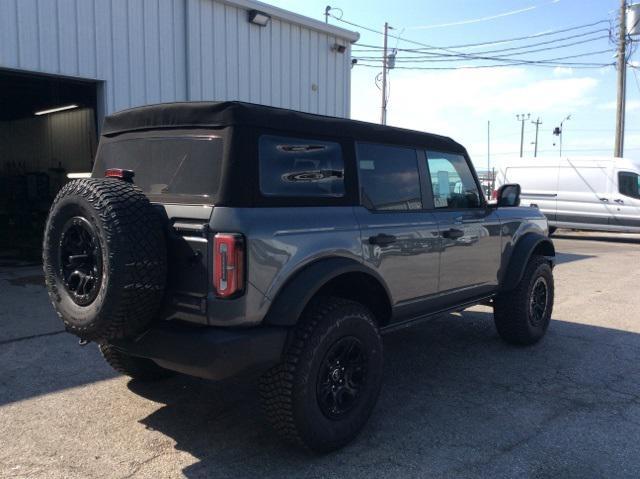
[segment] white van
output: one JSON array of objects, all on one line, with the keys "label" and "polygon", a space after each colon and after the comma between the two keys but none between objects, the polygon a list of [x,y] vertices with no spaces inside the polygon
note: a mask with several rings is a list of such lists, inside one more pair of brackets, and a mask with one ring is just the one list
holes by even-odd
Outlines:
[{"label": "white van", "polygon": [[552,158],[520,158],[502,162],[496,173],[496,190],[504,183],[517,183],[521,185],[521,194],[522,204],[536,206],[547,216],[551,233],[558,227],[564,228],[639,233],[640,229],[640,162],[621,158],[581,157]]}]

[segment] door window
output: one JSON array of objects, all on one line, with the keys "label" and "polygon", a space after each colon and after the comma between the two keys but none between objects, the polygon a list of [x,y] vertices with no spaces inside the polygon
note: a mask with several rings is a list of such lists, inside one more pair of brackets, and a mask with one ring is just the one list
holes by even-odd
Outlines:
[{"label": "door window", "polygon": [[417,210],[422,209],[422,202],[416,150],[410,148],[364,143],[357,143],[357,154],[362,205],[371,210]]},{"label": "door window", "polygon": [[343,197],[345,192],[344,181],[344,165],[340,143],[313,139],[304,139],[267,135],[262,135],[259,141],[260,191],[266,196],[299,197]]},{"label": "door window", "polygon": [[640,199],[640,177],[637,173],[627,172],[619,172],[618,175],[619,191],[622,195],[637,199]]},{"label": "door window", "polygon": [[464,156],[460,155],[440,152],[426,151],[427,158],[434,199],[434,207],[439,208],[461,209],[470,208],[476,208],[481,205],[480,194],[476,182],[469,166]]}]

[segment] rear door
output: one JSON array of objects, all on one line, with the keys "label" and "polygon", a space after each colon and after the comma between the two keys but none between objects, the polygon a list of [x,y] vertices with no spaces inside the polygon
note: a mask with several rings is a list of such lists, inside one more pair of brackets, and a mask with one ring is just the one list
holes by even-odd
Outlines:
[{"label": "rear door", "polygon": [[508,166],[505,171],[505,179],[504,183],[518,183],[521,187],[521,202],[522,206],[536,206],[544,213],[548,220],[552,222],[556,220],[558,188],[558,165],[553,163],[548,160],[541,160],[539,165],[532,165],[520,166],[516,164]]},{"label": "rear door", "polygon": [[364,261],[381,275],[390,290],[394,307],[402,306],[437,293],[438,283],[439,246],[437,225],[422,192],[423,188],[418,161],[418,152],[413,148],[367,143],[356,144],[361,206],[355,208],[356,216],[361,228],[361,238]]},{"label": "rear door", "polygon": [[440,295],[449,297],[448,303],[457,303],[495,290],[498,283],[501,241],[500,234],[501,224],[495,209],[487,207],[467,158],[461,154],[433,151],[426,151],[426,158],[434,201],[434,213],[440,232],[442,244],[442,251],[440,257],[440,272],[439,291]]}]

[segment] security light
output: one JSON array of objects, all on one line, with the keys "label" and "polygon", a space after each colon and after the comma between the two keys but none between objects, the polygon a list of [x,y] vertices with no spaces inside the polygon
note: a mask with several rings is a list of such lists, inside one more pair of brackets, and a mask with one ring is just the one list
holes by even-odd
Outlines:
[{"label": "security light", "polygon": [[256,10],[249,10],[249,22],[257,25],[263,27],[267,26],[271,18],[271,16],[263,12]]},{"label": "security light", "polygon": [[343,44],[338,43],[334,43],[331,48],[331,50],[336,52],[339,53],[344,53],[346,50],[346,46]]}]

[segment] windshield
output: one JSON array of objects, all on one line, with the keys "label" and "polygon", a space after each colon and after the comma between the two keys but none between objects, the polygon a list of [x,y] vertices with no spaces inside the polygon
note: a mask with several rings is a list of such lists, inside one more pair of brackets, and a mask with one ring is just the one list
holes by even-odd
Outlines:
[{"label": "windshield", "polygon": [[102,176],[104,171],[111,168],[121,168],[135,171],[134,183],[151,199],[162,201],[212,203],[219,189],[223,151],[223,138],[215,136],[181,136],[179,137],[148,137],[130,138],[105,142],[101,147],[97,157],[93,175],[97,177]]}]

